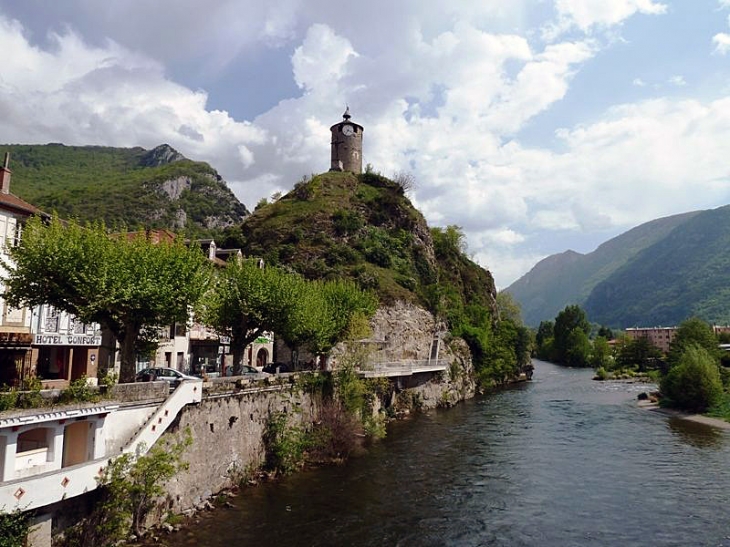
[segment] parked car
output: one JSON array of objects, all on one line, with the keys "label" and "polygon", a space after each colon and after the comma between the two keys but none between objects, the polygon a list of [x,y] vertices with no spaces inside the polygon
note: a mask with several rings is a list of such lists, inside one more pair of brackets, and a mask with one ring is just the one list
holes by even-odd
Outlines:
[{"label": "parked car", "polygon": [[248,365],[243,365],[240,375],[247,377],[259,376],[262,377],[269,375],[266,371],[260,371],[256,368],[252,366]]},{"label": "parked car", "polygon": [[183,380],[200,380],[197,377],[185,374],[175,369],[167,367],[152,367],[141,370],[136,376],[135,381],[140,382],[162,380],[169,382],[171,389],[176,388]]},{"label": "parked car", "polygon": [[285,363],[278,362],[276,363],[269,363],[264,366],[262,370],[267,373],[274,374],[278,372],[283,373],[292,372],[292,369],[290,365]]}]

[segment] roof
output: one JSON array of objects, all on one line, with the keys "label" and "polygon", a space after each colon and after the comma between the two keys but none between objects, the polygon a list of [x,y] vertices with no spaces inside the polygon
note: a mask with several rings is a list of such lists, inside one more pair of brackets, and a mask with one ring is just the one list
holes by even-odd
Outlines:
[{"label": "roof", "polygon": [[42,211],[36,207],[12,194],[8,193],[9,194],[0,193],[0,208],[12,209],[13,211],[25,214],[29,216],[35,214],[42,214]]}]

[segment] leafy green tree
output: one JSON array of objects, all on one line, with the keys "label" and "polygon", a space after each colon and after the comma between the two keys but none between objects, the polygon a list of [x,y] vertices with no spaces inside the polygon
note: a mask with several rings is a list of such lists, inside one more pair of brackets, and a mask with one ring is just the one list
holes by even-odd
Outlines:
[{"label": "leafy green tree", "polygon": [[591,344],[587,334],[581,327],[575,327],[570,333],[568,337],[564,363],[569,366],[574,367],[585,367],[590,365],[591,348]]},{"label": "leafy green tree", "polygon": [[721,398],[723,391],[718,365],[714,357],[703,348],[697,345],[691,345],[686,348],[679,358],[677,363],[660,382],[660,390],[671,406],[693,412],[704,412]]},{"label": "leafy green tree", "polygon": [[7,266],[6,297],[9,304],[15,306],[48,304],[76,316],[83,322],[97,322],[109,329],[119,343],[121,350],[120,382],[132,382],[135,376],[137,342],[143,327],[159,327],[188,320],[191,309],[198,303],[208,284],[210,275],[210,263],[199,249],[185,246],[182,241],[156,242],[145,236],[125,233],[110,237],[103,223],[83,226],[74,221],[65,223],[54,217],[47,225],[36,217],[27,223],[21,244],[11,249],[12,264]]},{"label": "leafy green tree", "polygon": [[501,290],[497,295],[496,299],[500,320],[508,320],[518,326],[522,325],[521,310],[519,303],[515,300],[511,294]]},{"label": "leafy green tree", "polygon": [[720,355],[717,338],[711,326],[704,321],[696,317],[694,317],[684,321],[680,324],[670,345],[669,353],[667,357],[670,367],[675,366],[680,360],[682,355],[687,348],[694,345],[702,347],[713,359],[719,359]]},{"label": "leafy green tree", "polygon": [[[289,345],[295,348],[306,346],[315,354],[327,354],[336,343],[349,337],[355,326],[367,325],[367,320],[377,309],[377,300],[373,294],[358,287],[354,282],[347,280],[321,281],[321,280],[306,282],[289,320],[278,332]],[[362,337],[368,333],[360,333]]]},{"label": "leafy green tree", "polygon": [[226,267],[218,271],[205,298],[201,316],[204,322],[231,338],[234,373],[240,372],[246,346],[267,331],[280,332],[284,330],[290,321],[299,320],[297,312],[304,297],[306,282],[301,276],[273,267],[261,268],[256,260],[239,260],[234,258],[227,263]]},{"label": "leafy green tree", "polygon": [[458,256],[464,253],[466,249],[466,238],[461,227],[456,225],[450,225],[445,228],[437,227],[431,228],[431,234],[433,239],[435,252],[439,255],[444,257],[451,256]]},{"label": "leafy green tree", "polygon": [[[584,333],[586,341],[591,328],[585,313],[578,305],[569,305],[556,316],[554,327],[554,336],[553,349],[554,359],[558,362],[567,364],[569,357],[569,351],[571,346],[571,342],[577,342],[584,346],[584,339],[573,333],[576,329]],[[574,361],[577,354],[582,354],[584,347],[576,349],[576,350],[570,359]]]},{"label": "leafy green tree", "polygon": [[595,369],[602,368],[609,371],[612,367],[612,362],[611,349],[606,338],[602,336],[597,336],[593,341],[590,359],[590,365]]},{"label": "leafy green tree", "polygon": [[618,348],[616,360],[618,366],[623,368],[636,367],[642,372],[649,370],[658,368],[662,355],[661,350],[652,344],[647,337],[641,336],[635,339],[629,338],[624,339]]},{"label": "leafy green tree", "polygon": [[263,333],[267,331],[274,332],[294,348],[306,345],[315,353],[326,353],[343,338],[352,325],[359,318],[371,316],[377,307],[377,301],[371,293],[363,291],[352,281],[308,281],[296,274],[274,267],[260,268],[255,261],[232,260],[218,275],[206,297],[202,318],[217,330],[230,336],[234,363],[234,372],[240,370],[245,347]]},{"label": "leafy green tree", "polygon": [[600,327],[597,333],[597,336],[603,337],[605,339],[609,341],[614,339],[614,334],[612,330],[608,327],[604,326],[600,326]]},{"label": "leafy green tree", "polygon": [[538,358],[547,360],[552,359],[554,328],[554,321],[541,321],[535,336],[536,354]]}]

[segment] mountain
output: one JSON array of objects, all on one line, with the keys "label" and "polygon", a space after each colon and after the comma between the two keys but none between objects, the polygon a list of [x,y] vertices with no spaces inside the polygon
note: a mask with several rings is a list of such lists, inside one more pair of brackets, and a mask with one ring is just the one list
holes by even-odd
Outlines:
[{"label": "mountain", "polygon": [[[663,240],[678,227],[686,223],[701,212],[689,212],[648,222],[630,230],[604,243],[591,253],[583,254],[571,251],[549,256],[541,261],[529,272],[505,289],[521,305],[523,318],[527,325],[536,326],[543,320],[552,320],[567,304],[578,304],[583,306],[596,286],[611,276],[644,250]],[[589,318],[594,322],[599,320],[589,314]],[[604,324],[619,325],[611,321]]]},{"label": "mountain", "polygon": [[587,299],[584,307],[590,319],[603,324],[621,326],[673,326],[694,315],[714,324],[730,324],[730,205],[696,213],[662,239],[640,251],[629,261],[604,280],[597,284]]},{"label": "mountain", "polygon": [[245,255],[262,257],[270,264],[278,264],[297,271],[310,279],[326,279],[351,278],[364,288],[375,290],[384,304],[399,300],[412,302],[432,310],[444,305],[450,312],[468,303],[488,309],[495,318],[496,291],[491,274],[473,262],[462,252],[458,232],[430,228],[405,195],[403,185],[373,173],[355,174],[344,172],[328,172],[298,183],[292,191],[273,202],[259,207],[243,222],[237,235],[223,243],[227,246],[241,247]]},{"label": "mountain", "polygon": [[88,146],[67,146],[60,144],[41,145],[0,145],[0,153],[10,152],[10,167],[13,173],[12,193],[48,212],[56,211],[63,218],[75,217],[82,221],[103,220],[110,226],[125,224],[129,229],[148,228],[165,228],[183,232],[190,236],[199,237],[212,235],[223,228],[239,224],[249,213],[245,206],[237,199],[217,172],[206,163],[189,160],[165,143],[153,149]]}]

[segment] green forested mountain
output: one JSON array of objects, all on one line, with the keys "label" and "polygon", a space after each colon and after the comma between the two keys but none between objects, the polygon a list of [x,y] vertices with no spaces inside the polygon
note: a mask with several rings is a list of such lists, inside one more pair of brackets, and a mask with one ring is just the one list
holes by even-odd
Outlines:
[{"label": "green forested mountain", "polygon": [[[638,226],[602,244],[594,251],[585,255],[571,251],[549,256],[540,262],[529,272],[506,289],[521,305],[523,317],[526,324],[536,327],[542,320],[552,320],[566,305],[573,304],[583,305],[595,287],[625,265],[643,250],[666,238],[676,228],[690,220],[700,212],[691,212],[659,219]],[[594,316],[589,316],[592,321],[599,321]]]},{"label": "green forested mountain", "polygon": [[697,316],[713,324],[730,324],[730,205],[701,212],[694,215],[660,240],[636,254],[632,259],[596,286],[585,302],[585,309],[591,320],[613,326],[673,326],[692,316]]},{"label": "green forested mountain", "polygon": [[205,163],[188,160],[166,144],[150,150],[139,148],[121,148],[90,146],[65,146],[61,144],[43,145],[0,145],[0,153],[9,152],[12,173],[11,192],[47,212],[56,211],[63,218],[75,217],[82,221],[103,219],[110,226],[125,224],[129,229],[150,228],[167,228],[194,236],[211,235],[225,227],[240,223],[248,213],[245,207],[233,194],[215,170]]}]

